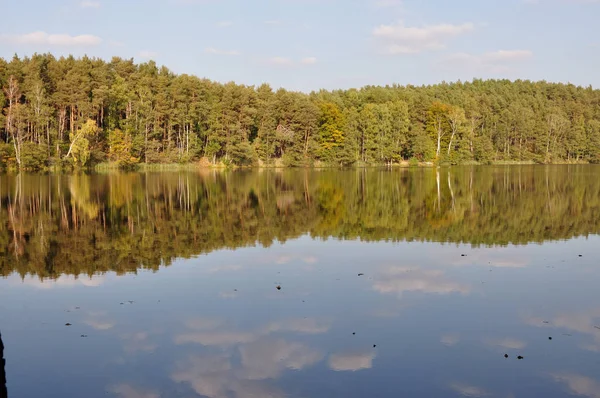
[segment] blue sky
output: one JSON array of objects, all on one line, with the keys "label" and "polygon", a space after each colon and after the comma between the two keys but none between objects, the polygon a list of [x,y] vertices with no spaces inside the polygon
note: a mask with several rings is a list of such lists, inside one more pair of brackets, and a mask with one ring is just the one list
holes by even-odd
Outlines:
[{"label": "blue sky", "polygon": [[115,55],[142,62],[152,59],[178,73],[188,73],[224,82],[231,81],[246,84],[270,83],[274,86],[297,90],[327,89],[357,87],[369,84],[424,84],[477,78],[501,78],[558,81],[600,87],[600,0],[255,0],[0,0],[0,56],[6,58],[38,52],[95,56],[108,59]]}]

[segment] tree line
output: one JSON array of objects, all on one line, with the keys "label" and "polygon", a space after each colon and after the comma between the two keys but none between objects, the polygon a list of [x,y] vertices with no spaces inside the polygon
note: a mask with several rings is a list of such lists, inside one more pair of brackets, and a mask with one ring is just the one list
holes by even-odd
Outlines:
[{"label": "tree line", "polygon": [[135,272],[140,268],[156,270],[178,258],[188,258],[222,249],[232,249],[257,245],[263,247],[307,235],[319,239],[330,238],[369,241],[415,241],[448,242],[489,246],[561,240],[600,233],[600,183],[598,166],[570,165],[561,167],[549,166],[427,168],[394,170],[387,169],[244,171],[229,173],[203,169],[197,172],[74,174],[11,174],[0,177],[0,241],[0,275],[5,276],[15,272],[53,278],[63,275],[91,275],[110,271],[121,273]]},{"label": "tree line", "polygon": [[136,65],[132,59],[114,58],[109,62],[96,58],[55,57],[50,54],[37,54],[25,58],[0,59],[0,166],[13,169],[41,169],[51,167],[87,167],[107,161],[126,168],[141,163],[191,163],[249,166],[260,165],[308,166],[315,165],[390,165],[404,162],[483,163],[510,161],[545,163],[600,162],[600,90],[543,82],[497,80],[445,83],[429,86],[368,86],[358,89],[313,92],[309,94],[271,88],[267,83],[256,87],[231,83],[223,84],[184,74],[178,75],[152,61]]}]

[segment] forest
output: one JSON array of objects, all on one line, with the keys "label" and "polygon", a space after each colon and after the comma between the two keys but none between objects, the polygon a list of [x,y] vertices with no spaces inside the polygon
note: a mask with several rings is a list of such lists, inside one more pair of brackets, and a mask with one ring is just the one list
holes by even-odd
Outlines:
[{"label": "forest", "polygon": [[476,246],[499,246],[568,239],[600,233],[600,181],[597,166],[569,165],[565,166],[507,166],[403,169],[361,168],[344,170],[318,169],[287,169],[229,172],[205,169],[189,172],[38,174],[23,173],[0,176],[0,222],[5,228],[0,229],[0,277],[15,273],[53,279],[61,275],[92,275],[110,271],[122,274],[144,269],[157,270],[179,258],[189,258],[218,250],[255,246],[266,247],[305,235],[313,238],[370,241],[420,241],[461,243]]},{"label": "forest", "polygon": [[543,82],[496,80],[448,83],[426,86],[390,86],[304,93],[272,88],[267,83],[256,87],[232,83],[223,84],[184,74],[176,74],[154,62],[135,64],[133,59],[114,58],[109,62],[96,58],[55,57],[50,54],[36,54],[25,58],[0,59],[0,167],[11,170],[78,169],[98,166],[132,168],[140,164],[196,164],[200,166],[352,166],[433,163],[439,164],[540,163],[600,163],[600,91],[589,87]]}]

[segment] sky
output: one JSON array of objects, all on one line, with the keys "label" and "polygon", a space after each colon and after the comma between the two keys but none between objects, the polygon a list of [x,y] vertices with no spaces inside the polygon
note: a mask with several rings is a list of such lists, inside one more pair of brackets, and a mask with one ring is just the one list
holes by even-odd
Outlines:
[{"label": "sky", "polygon": [[359,87],[366,85],[407,84],[418,85],[478,78],[497,78],[542,80],[600,87],[600,0],[209,0],[0,0],[0,58],[50,52],[56,55],[94,56],[109,60],[114,55],[144,63],[151,59],[177,73],[186,73],[222,82],[234,81],[241,84],[256,85],[266,82],[273,86],[302,91]]}]

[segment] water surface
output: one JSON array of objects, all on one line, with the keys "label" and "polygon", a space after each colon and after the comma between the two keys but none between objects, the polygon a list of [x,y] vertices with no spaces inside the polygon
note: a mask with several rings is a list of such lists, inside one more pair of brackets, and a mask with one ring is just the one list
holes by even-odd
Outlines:
[{"label": "water surface", "polygon": [[216,172],[0,176],[0,319],[9,397],[109,397],[138,398],[175,397],[243,398],[260,397],[552,397],[577,396],[600,397],[600,310],[598,257],[600,241],[600,166],[538,166],[400,170]]}]

